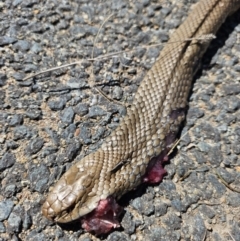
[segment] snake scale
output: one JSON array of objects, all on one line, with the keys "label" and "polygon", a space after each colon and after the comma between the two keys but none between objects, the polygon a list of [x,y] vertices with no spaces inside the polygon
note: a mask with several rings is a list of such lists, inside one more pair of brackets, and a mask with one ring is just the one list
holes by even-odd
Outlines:
[{"label": "snake scale", "polygon": [[[210,41],[203,41],[200,37],[215,34],[228,15],[240,8],[240,0],[200,0],[190,12],[187,18],[170,37],[169,44],[166,44],[154,66],[149,70],[139,87],[133,102],[126,115],[121,121],[118,127],[111,134],[97,151],[88,155],[69,169],[56,184],[43,205],[42,212],[48,218],[56,222],[65,223],[78,219],[96,209],[100,201],[112,197],[117,200],[124,194],[133,189],[144,181],[160,182],[163,172],[160,167],[167,158],[167,152],[171,147],[175,139],[181,123],[184,119],[187,106],[187,101],[192,82],[192,78],[198,67],[201,58],[208,46]],[[150,173],[158,166],[157,180],[152,180],[146,173]]]}]

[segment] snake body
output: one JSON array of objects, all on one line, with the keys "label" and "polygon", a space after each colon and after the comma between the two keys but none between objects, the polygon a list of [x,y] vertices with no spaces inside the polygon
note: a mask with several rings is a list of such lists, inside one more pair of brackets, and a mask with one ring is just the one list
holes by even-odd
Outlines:
[{"label": "snake body", "polygon": [[121,121],[117,129],[108,136],[102,146],[95,152],[90,154],[74,165],[62,176],[48,196],[42,208],[43,214],[51,220],[64,223],[75,220],[89,213],[96,208],[100,200],[104,200],[111,196],[117,200],[128,191],[133,189],[142,182],[152,160],[157,156],[164,158],[172,144],[181,124],[185,117],[185,110],[193,76],[197,69],[200,59],[211,41],[201,41],[201,36],[215,34],[228,15],[240,7],[240,0],[200,0],[194,7],[186,19],[170,37],[169,44],[166,44],[154,66],[149,70],[139,87],[132,104],[126,115]]}]

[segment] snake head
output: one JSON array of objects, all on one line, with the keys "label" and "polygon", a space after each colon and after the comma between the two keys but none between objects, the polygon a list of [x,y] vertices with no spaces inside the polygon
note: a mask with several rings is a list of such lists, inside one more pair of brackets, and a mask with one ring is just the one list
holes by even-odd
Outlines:
[{"label": "snake head", "polygon": [[93,166],[94,162],[89,162],[89,159],[85,158],[78,163],[70,168],[62,177],[57,183],[53,189],[49,194],[47,198],[42,207],[42,212],[44,216],[53,221],[61,223],[71,222],[90,212],[97,207],[100,197],[94,192],[93,188],[95,184],[99,177],[97,169],[97,165],[93,168],[88,168]]}]

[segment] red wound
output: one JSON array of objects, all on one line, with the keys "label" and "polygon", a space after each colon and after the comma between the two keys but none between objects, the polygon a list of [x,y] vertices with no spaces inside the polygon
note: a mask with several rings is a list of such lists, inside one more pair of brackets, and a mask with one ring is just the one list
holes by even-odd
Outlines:
[{"label": "red wound", "polygon": [[95,209],[90,213],[83,217],[82,221],[81,219],[82,225],[82,229],[83,227],[86,231],[95,233],[97,235],[107,233],[111,231],[111,229],[115,228],[120,227],[120,225],[118,219],[122,211],[122,207],[121,207],[117,204],[115,198],[111,197],[106,198],[108,199],[100,200],[98,205],[96,209]]}]

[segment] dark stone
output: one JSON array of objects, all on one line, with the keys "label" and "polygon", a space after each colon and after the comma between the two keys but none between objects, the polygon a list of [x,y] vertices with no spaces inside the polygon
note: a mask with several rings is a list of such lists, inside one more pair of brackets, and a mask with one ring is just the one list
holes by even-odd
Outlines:
[{"label": "dark stone", "polygon": [[26,213],[25,211],[24,216],[22,223],[23,229],[26,230],[30,228],[32,224],[32,218],[27,211]]},{"label": "dark stone", "polygon": [[20,231],[22,223],[21,216],[20,218],[19,214],[17,214],[13,212],[12,212],[9,217],[8,220],[8,231],[12,232],[17,233]]},{"label": "dark stone", "polygon": [[13,166],[16,161],[16,158],[14,154],[12,153],[6,152],[1,159],[0,164],[0,171],[6,170],[5,169],[10,167]]},{"label": "dark stone", "polygon": [[20,145],[16,142],[11,140],[9,141],[7,141],[7,148],[14,150],[18,148],[19,146]]},{"label": "dark stone", "polygon": [[6,186],[4,190],[4,196],[7,198],[9,198],[15,195],[16,194],[17,188],[15,184],[10,184]]},{"label": "dark stone", "polygon": [[81,150],[81,144],[77,142],[73,143],[69,145],[68,146],[66,149],[66,156],[70,161],[73,160],[76,156]]},{"label": "dark stone", "polygon": [[31,48],[31,51],[37,54],[41,52],[43,48],[42,48],[41,44],[37,43],[34,43]]},{"label": "dark stone", "polygon": [[66,84],[68,86],[72,89],[80,89],[86,86],[87,84],[87,82],[83,79],[79,79],[73,78],[69,80]]},{"label": "dark stone", "polygon": [[18,40],[15,38],[6,36],[2,36],[1,38],[0,36],[0,46],[2,46],[12,44],[16,42]]},{"label": "dark stone", "polygon": [[122,220],[121,225],[124,229],[125,232],[130,235],[134,233],[135,231],[135,223],[132,218],[132,215],[128,212],[126,212]]},{"label": "dark stone", "polygon": [[48,101],[48,105],[52,111],[64,110],[62,109],[65,107],[66,101],[64,98],[59,98],[58,100],[54,100]]},{"label": "dark stone", "polygon": [[19,72],[14,72],[16,73],[12,74],[12,77],[17,81],[22,81],[25,77],[25,73]]},{"label": "dark stone", "polygon": [[137,210],[138,212],[147,216],[151,215],[154,211],[154,205],[152,205],[152,202],[148,201],[147,202],[146,196],[143,197],[134,199],[131,204],[131,206]]},{"label": "dark stone", "polygon": [[99,127],[96,131],[92,137],[93,140],[96,141],[100,140],[103,136],[105,132],[105,127]]},{"label": "dark stone", "polygon": [[31,181],[31,186],[34,191],[43,192],[45,189],[46,191],[48,181],[49,179],[50,173],[48,169],[45,165],[41,164],[39,166],[33,165],[30,167],[28,172],[30,183]]},{"label": "dark stone", "polygon": [[91,238],[87,237],[83,238],[82,238],[78,241],[93,241]]},{"label": "dark stone", "polygon": [[81,140],[84,144],[90,144],[92,142],[91,137],[92,137],[91,132],[90,128],[89,130],[89,125],[85,123],[83,123],[82,125],[81,123],[80,130],[80,134],[79,136]]},{"label": "dark stone", "polygon": [[[39,70],[38,69],[38,67],[36,65],[32,64],[26,64],[24,67],[24,72],[31,72]],[[29,83],[31,83],[30,81]]]},{"label": "dark stone", "polygon": [[1,221],[0,224],[0,233],[4,233],[6,230],[6,229],[3,223]]},{"label": "dark stone", "polygon": [[232,236],[231,239],[233,236],[233,239],[237,241],[238,240],[240,240],[240,235],[239,222],[237,223],[238,222],[233,222],[231,225],[230,232]]},{"label": "dark stone", "polygon": [[191,225],[193,227],[193,231],[192,234],[196,241],[197,240],[202,240],[203,234],[204,233],[205,233],[206,228],[203,220],[201,216],[200,215],[196,215],[195,217],[194,215]]},{"label": "dark stone", "polygon": [[211,126],[211,125],[207,123],[203,123],[199,125],[194,129],[194,131],[195,135],[199,137],[204,137],[204,139],[211,140],[213,140],[215,142],[219,142],[220,140],[220,134],[217,129]]},{"label": "dark stone", "polygon": [[51,130],[51,129],[46,127],[45,129],[48,134],[51,138],[54,144],[57,146],[60,144],[60,138],[56,131],[55,130]]},{"label": "dark stone", "polygon": [[74,112],[80,116],[83,116],[87,114],[88,113],[89,105],[86,103],[79,103],[76,107],[75,105]]},{"label": "dark stone", "polygon": [[226,190],[226,187],[219,181],[215,175],[208,175],[206,178],[207,183],[208,181],[209,186],[211,186],[215,191],[215,195],[216,197],[220,197],[225,194]]},{"label": "dark stone", "polygon": [[230,195],[229,193],[227,197],[228,203],[229,205],[235,208],[239,207],[240,205],[240,194],[238,193],[230,193]]},{"label": "dark stone", "polygon": [[68,107],[63,110],[61,115],[60,116],[61,121],[66,124],[70,124],[72,123],[74,119],[74,115],[75,115],[72,107]]},{"label": "dark stone", "polygon": [[43,233],[39,233],[35,230],[34,230],[28,234],[26,238],[26,240],[31,241],[41,241],[49,239],[47,237],[49,236],[47,236]]},{"label": "dark stone", "polygon": [[121,99],[123,95],[123,91],[122,90],[119,86],[115,86],[113,90],[112,95],[113,99],[120,100]]},{"label": "dark stone", "polygon": [[29,50],[31,46],[31,45],[28,41],[24,40],[19,40],[14,44],[14,48],[15,48],[20,51],[23,52],[25,52]]},{"label": "dark stone", "polygon": [[158,240],[160,241],[165,240],[163,241],[167,240],[163,238],[166,237],[167,237],[167,230],[165,228],[161,227],[159,227],[151,229],[151,231],[150,235],[146,235],[145,239],[144,240],[154,241],[158,241]]},{"label": "dark stone", "polygon": [[155,214],[157,217],[165,215],[167,212],[167,208],[168,208],[167,204],[158,201],[155,205]]},{"label": "dark stone", "polygon": [[41,119],[42,113],[42,111],[37,109],[28,109],[26,112],[26,116],[32,120],[37,120]]},{"label": "dark stone", "polygon": [[5,85],[7,80],[7,76],[5,74],[1,74],[0,72],[0,87],[4,86]]},{"label": "dark stone", "polygon": [[56,153],[58,150],[59,149],[55,146],[47,146],[45,147],[44,147],[41,153],[41,156],[44,158],[51,155],[52,154]]},{"label": "dark stone", "polygon": [[174,183],[170,180],[164,180],[163,182],[159,184],[159,193],[160,195],[164,195],[165,196],[171,200],[177,197],[178,196],[176,191],[176,187]]},{"label": "dark stone", "polygon": [[232,84],[228,83],[228,84],[223,86],[223,89],[226,95],[238,95],[240,92],[240,88],[239,84]]},{"label": "dark stone", "polygon": [[232,144],[232,148],[234,153],[237,155],[239,155],[240,153],[240,149],[239,142],[236,142]]},{"label": "dark stone", "polygon": [[236,180],[236,175],[235,175],[232,173],[228,172],[225,168],[220,167],[216,169],[218,170],[217,171],[222,178],[229,184],[233,182],[234,182],[235,178]]},{"label": "dark stone", "polygon": [[30,141],[28,145],[25,150],[25,152],[27,155],[31,155],[35,154],[41,150],[44,144],[44,140],[43,139],[38,137],[39,138],[36,138]]},{"label": "dark stone", "polygon": [[181,228],[181,220],[178,216],[173,213],[169,213],[171,214],[167,214],[163,217],[162,222],[169,228],[173,230],[177,230]]},{"label": "dark stone", "polygon": [[9,200],[4,200],[6,201],[1,201],[0,204],[0,221],[2,221],[6,220],[9,216],[14,206],[14,205],[13,201]]},{"label": "dark stone", "polygon": [[211,149],[208,154],[208,159],[211,165],[214,166],[219,166],[221,163],[223,159],[222,154],[220,147],[221,146],[214,146],[212,147],[211,148]]},{"label": "dark stone", "polygon": [[174,199],[171,201],[172,207],[174,207],[177,211],[181,212],[185,212],[187,209],[186,208],[182,203],[180,199]]},{"label": "dark stone", "polygon": [[107,237],[107,241],[129,241],[130,239],[131,238],[127,235],[121,232],[118,232],[116,231],[112,233]]},{"label": "dark stone", "polygon": [[23,124],[23,116],[20,114],[15,114],[15,116],[14,114],[10,120],[9,125],[11,126],[15,126]]},{"label": "dark stone", "polygon": [[98,106],[93,106],[89,108],[89,110],[88,117],[92,118],[96,118],[100,116],[104,116],[108,113],[100,107]]},{"label": "dark stone", "polygon": [[204,216],[207,218],[211,219],[214,218],[216,214],[215,213],[213,209],[205,205],[201,205],[199,208],[199,212]]}]

